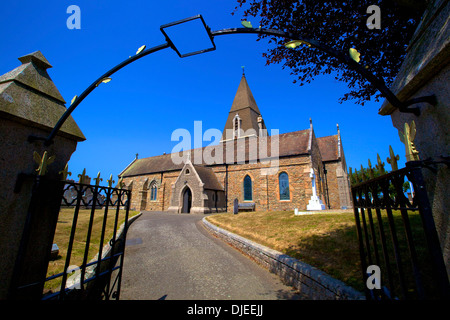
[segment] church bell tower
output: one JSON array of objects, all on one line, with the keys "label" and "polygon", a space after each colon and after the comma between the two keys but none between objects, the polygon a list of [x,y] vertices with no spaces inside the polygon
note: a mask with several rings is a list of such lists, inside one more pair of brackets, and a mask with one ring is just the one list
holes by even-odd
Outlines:
[{"label": "church bell tower", "polygon": [[233,101],[223,132],[221,142],[229,140],[249,137],[254,136],[254,137],[267,136],[267,129],[265,125],[259,109],[256,103],[248,84],[244,73],[243,73],[238,89]]}]

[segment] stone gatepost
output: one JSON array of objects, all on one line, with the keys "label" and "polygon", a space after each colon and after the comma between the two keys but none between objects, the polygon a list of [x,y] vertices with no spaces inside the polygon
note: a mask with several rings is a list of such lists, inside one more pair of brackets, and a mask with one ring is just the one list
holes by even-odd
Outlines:
[{"label": "stone gatepost", "polygon": [[418,117],[410,113],[402,113],[386,101],[380,110],[378,114],[391,116],[394,127],[403,133],[406,122],[410,127],[414,120],[416,131],[414,142],[420,161],[430,158],[443,162],[435,165],[431,170],[427,168],[423,169],[423,173],[429,198],[447,269],[448,276],[450,276],[450,198],[449,194],[450,186],[450,168],[441,160],[450,161],[450,29],[449,18],[450,14],[450,2],[443,0],[435,0],[430,2],[418,27],[409,45],[407,55],[391,89],[401,101],[435,94],[438,103],[434,106],[426,103],[415,104],[411,107],[420,106],[421,113]]},{"label": "stone gatepost", "polygon": [[[41,280],[46,274],[48,251],[51,246],[58,213],[47,209],[40,210],[38,217],[33,217],[30,236],[22,264],[23,268],[13,277],[14,267],[16,263],[30,202],[36,171],[39,165],[36,161],[47,151],[48,157],[54,157],[54,162],[48,165],[45,177],[60,179],[59,172],[63,170],[79,142],[86,139],[77,125],[70,116],[50,146],[44,146],[42,139],[29,143],[29,136],[46,138],[66,109],[64,100],[45,69],[52,67],[41,52],[37,51],[19,58],[22,65],[0,77],[0,224],[0,299],[11,298],[10,291],[12,282],[30,283]],[[21,297],[31,299],[38,298],[42,291],[41,287]],[[50,198],[60,195],[50,193],[56,190],[49,190]]]}]

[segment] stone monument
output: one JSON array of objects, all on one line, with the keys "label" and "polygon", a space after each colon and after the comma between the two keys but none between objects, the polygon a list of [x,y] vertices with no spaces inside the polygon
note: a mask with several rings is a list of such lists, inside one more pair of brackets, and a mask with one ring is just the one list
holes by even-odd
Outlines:
[{"label": "stone monument", "polygon": [[312,187],[313,195],[312,195],[308,205],[307,206],[307,210],[310,211],[325,210],[325,206],[322,201],[317,195],[317,190],[316,188],[315,175],[314,171],[311,167],[310,176],[312,179]]}]

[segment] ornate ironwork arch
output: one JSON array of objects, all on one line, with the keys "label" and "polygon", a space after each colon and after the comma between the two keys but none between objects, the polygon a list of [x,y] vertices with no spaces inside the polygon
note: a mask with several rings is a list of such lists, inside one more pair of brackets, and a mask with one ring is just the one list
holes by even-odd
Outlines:
[{"label": "ornate ironwork arch", "polygon": [[[108,78],[116,72],[133,62],[155,52],[168,48],[171,48],[182,58],[215,50],[214,37],[223,35],[238,34],[253,34],[270,35],[285,38],[291,40],[299,40],[308,44],[336,58],[347,66],[361,75],[381,92],[384,97],[395,107],[401,112],[412,113],[419,117],[420,111],[419,107],[409,108],[410,105],[422,102],[426,102],[434,105],[437,103],[435,95],[420,97],[403,102],[398,99],[392,91],[387,88],[383,80],[378,78],[365,68],[352,59],[348,54],[345,54],[327,45],[313,39],[306,38],[298,34],[273,29],[255,28],[230,28],[213,31],[206,25],[202,15],[197,15],[192,17],[184,19],[163,25],[159,28],[166,38],[166,43],[147,49],[143,46],[134,56],[130,57],[109,70],[96,80],[78,96],[76,96],[69,107],[56,124],[47,138],[32,136],[29,137],[29,141],[44,140],[44,144],[48,146],[53,143],[54,138],[66,120],[75,109],[101,82]],[[205,49],[184,54],[181,54],[164,30],[166,28],[194,20],[200,19],[211,41],[212,46]]]}]

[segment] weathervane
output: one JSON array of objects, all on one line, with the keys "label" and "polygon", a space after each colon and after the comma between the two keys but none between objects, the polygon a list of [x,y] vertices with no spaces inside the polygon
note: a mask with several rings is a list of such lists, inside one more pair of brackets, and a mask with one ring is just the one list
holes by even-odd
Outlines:
[{"label": "weathervane", "polygon": [[242,70],[242,75],[245,76],[245,66],[241,66]]}]

